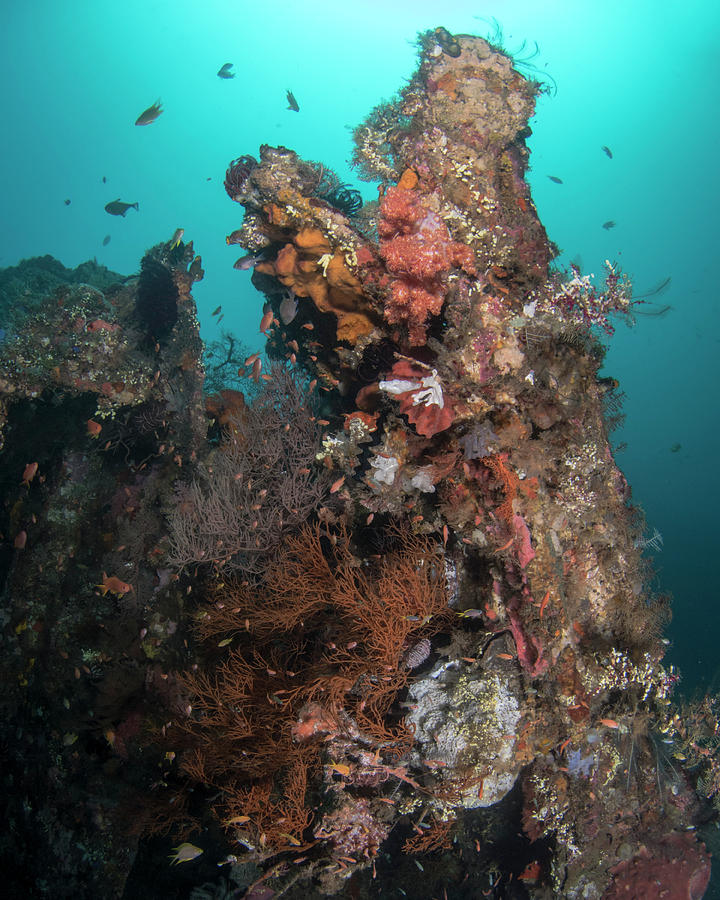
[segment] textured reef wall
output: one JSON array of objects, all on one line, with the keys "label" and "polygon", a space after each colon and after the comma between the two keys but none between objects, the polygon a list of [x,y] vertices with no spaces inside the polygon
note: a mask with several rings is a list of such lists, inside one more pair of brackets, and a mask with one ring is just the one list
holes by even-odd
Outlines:
[{"label": "textured reef wall", "polygon": [[[146,761],[134,755],[157,683],[164,690],[155,652],[161,645],[164,665],[182,665],[177,628],[183,599],[163,561],[164,508],[174,504],[174,486],[183,463],[190,464],[206,438],[199,336],[190,286],[202,275],[191,245],[172,248],[165,243],[147,253],[139,276],[127,279],[89,262],[70,272],[50,257],[28,260],[0,274],[5,333],[0,348],[0,414],[3,503],[0,512],[0,591],[3,779],[5,824],[0,850],[7,897],[121,897],[137,844],[125,824],[139,789],[150,783]],[[141,299],[150,295],[165,303],[166,321],[149,324]]]},{"label": "textured reef wall", "polygon": [[[667,601],[650,592],[642,523],[607,437],[619,407],[616,382],[598,375],[613,316],[631,316],[631,287],[609,262],[602,287],[576,270],[561,274],[526,184],[528,124],[539,88],[513,68],[512,59],[486,41],[438,29],[420,36],[420,67],[396,100],[375,109],[355,131],[355,163],[364,179],[379,181],[378,200],[366,204],[325,167],[277,146],[232,161],[224,185],[245,216],[227,241],[247,251],[238,261],[267,299],[259,329],[267,335],[268,365],[255,353],[242,364],[254,402],[229,389],[200,403],[199,353],[188,290],[197,268],[191,248],[162,245],[146,257],[139,279],[108,296],[73,293],[48,314],[46,333],[28,325],[12,347],[58,347],[32,376],[2,364],[8,431],[43,402],[79,405],[109,438],[104,457],[81,448],[75,433],[36,467],[52,474],[52,490],[27,470],[3,530],[12,536],[29,517],[41,516],[63,545],[27,556],[35,534],[29,524],[8,565],[5,593],[23,613],[8,613],[6,640],[15,647],[16,717],[27,697],[49,696],[62,784],[83,764],[113,785],[113,800],[84,797],[82,809],[107,817],[96,864],[127,879],[124,896],[311,896],[701,898],[710,878],[709,855],[693,828],[714,814],[705,800],[720,787],[714,700],[680,711],[669,698],[677,675],[663,664]],[[64,646],[89,656],[84,668],[61,653],[54,661],[53,690],[27,667],[38,641],[48,640],[48,599],[59,591],[65,598]],[[119,651],[118,636],[100,640],[77,610],[94,601],[104,635],[111,608],[132,590],[139,596],[127,616],[137,629]],[[83,489],[102,521],[91,549],[64,534]],[[169,838],[133,839],[121,859],[109,837],[126,832],[130,817],[139,832],[178,836],[169,868]],[[81,687],[86,724],[60,727],[58,709],[74,710]],[[41,810],[70,848],[67,820]],[[25,446],[6,471],[20,471],[31,458]],[[74,582],[57,586],[58,573],[68,571]]]}]

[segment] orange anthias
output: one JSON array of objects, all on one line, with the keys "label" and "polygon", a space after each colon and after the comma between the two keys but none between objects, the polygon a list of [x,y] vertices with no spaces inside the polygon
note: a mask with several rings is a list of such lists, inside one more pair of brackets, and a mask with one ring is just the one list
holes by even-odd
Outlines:
[{"label": "orange anthias", "polygon": [[33,462],[26,465],[24,469],[21,483],[26,486],[28,486],[35,476],[37,472],[38,468],[38,462]]},{"label": "orange anthias", "polygon": [[124,582],[115,576],[107,576],[104,571],[102,583],[95,585],[100,588],[103,597],[109,592],[119,597],[124,595],[132,590],[132,586]]},{"label": "orange anthias", "polygon": [[260,325],[260,332],[266,333],[273,323],[273,313],[272,309],[268,309],[264,314],[261,320]]}]

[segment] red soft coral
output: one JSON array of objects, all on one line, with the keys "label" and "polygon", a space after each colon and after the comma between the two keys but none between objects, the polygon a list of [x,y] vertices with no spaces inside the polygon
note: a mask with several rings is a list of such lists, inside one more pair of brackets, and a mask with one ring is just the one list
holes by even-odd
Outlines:
[{"label": "red soft coral", "polygon": [[400,410],[415,427],[417,433],[428,438],[446,429],[452,424],[455,414],[454,405],[444,393],[436,371],[410,360],[400,360],[393,366],[390,379],[380,382],[380,389],[397,396]]},{"label": "red soft coral", "polygon": [[392,324],[400,323],[408,326],[410,343],[414,346],[424,344],[426,337],[425,324],[429,315],[439,315],[445,296],[444,275],[454,267],[460,267],[471,274],[475,272],[472,249],[458,242],[454,242],[444,222],[434,213],[423,207],[417,192],[397,187],[389,189],[382,203],[378,231],[381,238],[380,252],[388,270],[395,278],[385,312],[386,319]]},{"label": "red soft coral", "polygon": [[381,217],[378,223],[378,233],[381,238],[388,238],[396,234],[407,233],[414,229],[415,224],[423,218],[425,213],[419,203],[419,199],[416,192],[398,187],[390,187],[383,198],[381,204]]},{"label": "red soft coral", "polygon": [[407,280],[398,280],[393,283],[391,290],[391,297],[385,309],[385,317],[390,324],[405,324],[409,332],[409,338],[411,346],[419,346],[425,343],[426,337],[425,323],[429,315],[439,315],[444,301],[444,293],[440,291],[433,293],[418,283],[413,283]]}]

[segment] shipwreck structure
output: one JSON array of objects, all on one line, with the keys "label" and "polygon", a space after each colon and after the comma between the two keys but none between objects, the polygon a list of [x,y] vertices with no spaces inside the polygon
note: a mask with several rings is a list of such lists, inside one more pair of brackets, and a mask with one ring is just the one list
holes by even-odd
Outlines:
[{"label": "shipwreck structure", "polygon": [[[604,338],[633,308],[631,285],[610,262],[602,286],[576,269],[561,273],[526,184],[528,124],[540,86],[517,71],[510,56],[485,40],[438,29],[421,34],[418,70],[396,99],[375,109],[355,131],[355,163],[363,179],[378,182],[378,199],[368,203],[319,162],[302,160],[288,148],[265,146],[230,163],[224,187],[245,214],[227,240],[246,252],[235,267],[249,269],[265,303],[259,328],[268,336],[265,359],[253,353],[239,367],[253,389],[253,402],[229,387],[203,400],[200,351],[190,287],[202,272],[191,245],[163,244],[146,256],[139,278],[112,289],[68,288],[50,312],[29,319],[0,366],[9,472],[31,462],[38,402],[69,410],[80,424],[24,474],[2,528],[15,544],[5,559],[5,641],[14,689],[6,703],[41,760],[39,732],[50,722],[54,797],[66,783],[81,798],[80,772],[90,771],[81,857],[65,817],[38,802],[24,829],[43,821],[77,865],[112,874],[111,895],[135,897],[185,889],[188,896],[363,896],[541,898],[702,897],[710,879],[709,855],[693,829],[714,814],[708,802],[720,785],[713,700],[683,712],[670,699],[677,675],[663,663],[667,600],[650,592],[643,526],[607,436],[620,406],[617,383],[600,375]],[[84,540],[83,491],[103,527]],[[46,348],[31,377],[16,360],[35,346]],[[60,872],[60,856],[48,838],[42,851]],[[143,838],[150,833],[179,835],[169,867],[169,838]],[[110,627],[117,608],[133,628]],[[74,601],[57,607],[58,583]],[[136,837],[116,844],[132,819]],[[92,822],[102,836],[90,853]]]}]

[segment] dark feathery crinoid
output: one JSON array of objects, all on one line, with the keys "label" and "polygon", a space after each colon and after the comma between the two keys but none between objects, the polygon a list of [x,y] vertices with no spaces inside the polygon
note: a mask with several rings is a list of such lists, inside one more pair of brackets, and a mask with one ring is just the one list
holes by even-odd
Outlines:
[{"label": "dark feathery crinoid", "polygon": [[251,155],[244,155],[232,161],[227,169],[224,184],[227,194],[232,200],[236,200],[243,192],[245,183],[250,174],[258,164],[257,160]]},{"label": "dark feathery crinoid", "polygon": [[346,184],[339,184],[335,189],[322,197],[325,202],[349,216],[353,216],[360,210],[363,205],[362,197],[359,191]]},{"label": "dark feathery crinoid", "polygon": [[363,207],[363,200],[360,192],[341,182],[336,174],[318,163],[319,174],[313,192],[316,197],[331,206],[349,216],[354,216]]}]

